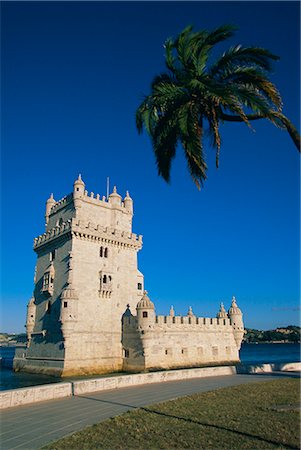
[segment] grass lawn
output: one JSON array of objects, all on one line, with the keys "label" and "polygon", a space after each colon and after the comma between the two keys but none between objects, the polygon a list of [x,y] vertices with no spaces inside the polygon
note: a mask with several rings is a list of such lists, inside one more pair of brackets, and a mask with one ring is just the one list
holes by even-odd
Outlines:
[{"label": "grass lawn", "polygon": [[202,393],[137,409],[101,423],[87,428],[45,447],[46,450],[75,449],[120,449],[124,450],[133,449],[229,449],[268,449],[273,448],[296,449],[300,448],[300,431],[298,406],[300,397],[300,388],[299,379],[285,379],[239,386],[220,389],[212,392]]}]

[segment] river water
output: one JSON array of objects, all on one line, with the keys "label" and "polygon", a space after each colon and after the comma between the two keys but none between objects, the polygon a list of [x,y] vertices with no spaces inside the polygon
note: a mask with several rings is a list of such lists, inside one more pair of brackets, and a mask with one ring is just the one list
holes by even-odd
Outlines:
[{"label": "river water", "polygon": [[[241,348],[240,355],[241,362],[246,364],[271,363],[300,362],[300,344],[286,344],[282,343],[276,344],[248,344],[244,343]],[[0,370],[1,383],[0,386],[0,391],[11,389],[51,383],[61,382],[61,379],[44,375],[24,373],[20,372],[14,373],[11,368],[15,351],[15,347],[0,347],[0,356],[2,359],[2,364]],[[64,378],[64,382],[71,379]]]}]

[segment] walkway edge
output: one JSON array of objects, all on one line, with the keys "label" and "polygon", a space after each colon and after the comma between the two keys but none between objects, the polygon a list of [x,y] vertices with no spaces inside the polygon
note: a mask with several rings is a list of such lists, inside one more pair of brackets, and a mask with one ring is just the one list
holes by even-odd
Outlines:
[{"label": "walkway edge", "polygon": [[267,373],[277,371],[301,371],[301,363],[286,363],[284,364],[268,364],[246,365],[213,367],[185,369],[133,374],[99,378],[69,382],[55,383],[25,388],[10,390],[0,392],[0,409],[4,409],[33,403],[85,394],[94,392],[103,391],[139,385],[197,378],[211,377],[250,373]]}]

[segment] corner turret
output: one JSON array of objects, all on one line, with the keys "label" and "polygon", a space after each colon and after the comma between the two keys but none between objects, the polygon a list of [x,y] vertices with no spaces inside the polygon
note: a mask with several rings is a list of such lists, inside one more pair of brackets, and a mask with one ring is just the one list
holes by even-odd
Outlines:
[{"label": "corner turret", "polygon": [[147,291],[144,291],[144,295],[138,303],[136,308],[137,314],[137,324],[139,329],[146,329],[153,328],[155,321],[155,310],[153,302],[151,301],[147,295]]},{"label": "corner turret", "polygon": [[122,200],[121,196],[117,193],[117,189],[116,186],[114,186],[113,191],[109,196],[108,202],[114,207],[115,206],[120,207],[121,205],[121,200]]},{"label": "corner turret", "polygon": [[60,297],[61,303],[61,311],[60,315],[61,327],[63,336],[65,343],[65,349],[66,347],[66,340],[71,334],[77,322],[78,306],[78,296],[77,291],[73,288],[72,265],[72,251],[69,254],[69,268],[67,282],[66,286],[63,290]]},{"label": "corner turret", "polygon": [[81,174],[80,173],[77,180],[75,180],[73,187],[73,196],[75,209],[76,208],[80,206],[80,202],[79,200],[84,196],[85,188],[85,184],[82,179],[81,176]]},{"label": "corner turret", "polygon": [[46,202],[45,220],[45,226],[47,226],[49,220],[49,216],[51,211],[51,208],[55,205],[56,201],[55,202],[52,192],[51,194],[47,201]]},{"label": "corner turret", "polygon": [[245,332],[244,330],[244,326],[242,317],[242,313],[238,306],[237,307],[236,299],[233,295],[232,300],[231,307],[229,308],[228,315],[230,319],[230,322],[233,328],[234,332],[234,336],[238,349],[240,349],[243,336]]},{"label": "corner turret", "polygon": [[124,199],[124,204],[125,208],[129,213],[133,214],[133,201],[131,197],[130,196],[128,191],[126,191],[126,197]]},{"label": "corner turret", "polygon": [[27,346],[31,345],[30,344],[31,339],[31,335],[33,331],[35,323],[36,309],[35,300],[34,296],[32,296],[29,301],[27,307],[27,318],[26,322],[27,342]]}]

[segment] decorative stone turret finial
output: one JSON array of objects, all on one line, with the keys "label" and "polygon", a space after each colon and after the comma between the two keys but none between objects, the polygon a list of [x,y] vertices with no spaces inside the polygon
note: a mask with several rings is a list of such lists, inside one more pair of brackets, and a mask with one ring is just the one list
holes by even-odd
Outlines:
[{"label": "decorative stone turret finial", "polygon": [[80,173],[77,180],[75,180],[73,187],[73,197],[75,209],[76,209],[80,208],[81,204],[81,199],[84,195],[85,189],[85,184],[82,179],[81,176],[81,174]]},{"label": "decorative stone turret finial", "polygon": [[52,192],[50,196],[47,200],[46,203],[45,220],[45,225],[47,226],[49,220],[49,216],[51,211],[51,208],[55,205],[56,201],[54,199],[53,194]]},{"label": "decorative stone turret finial", "polygon": [[225,310],[223,302],[221,302],[219,312],[218,312],[216,317],[220,319],[224,319],[229,317],[228,316],[226,310]]},{"label": "decorative stone turret finial", "polygon": [[113,187],[113,191],[109,196],[109,203],[113,206],[121,206],[121,201],[122,199],[120,195],[118,194],[116,186]]},{"label": "decorative stone turret finial", "polygon": [[172,317],[176,316],[175,315],[175,311],[173,306],[172,304],[170,310],[169,315]]},{"label": "decorative stone turret finial", "polygon": [[124,318],[125,317],[131,317],[132,315],[130,308],[130,306],[131,305],[127,304],[127,308],[126,308],[125,312],[124,312],[122,317]]},{"label": "decorative stone turret finial", "polygon": [[194,317],[194,312],[193,314],[192,308],[190,305],[189,308],[187,315],[189,317]]},{"label": "decorative stone turret finial", "polygon": [[232,315],[242,315],[242,313],[240,309],[237,305],[236,299],[234,295],[232,298],[231,307],[230,307],[228,312],[229,316]]},{"label": "decorative stone turret finial", "polygon": [[128,191],[126,191],[126,197],[124,199],[124,204],[125,208],[128,212],[132,214],[133,212],[133,201],[131,197],[130,196]]}]

